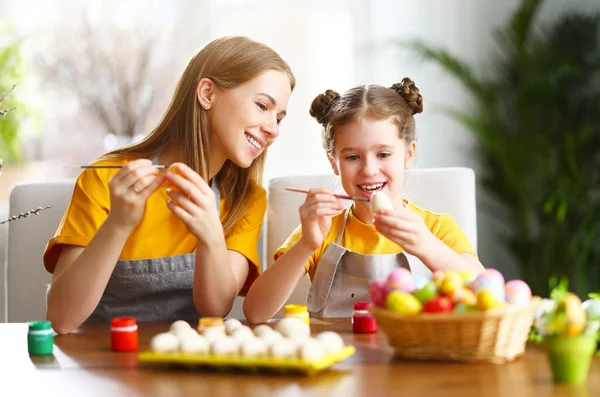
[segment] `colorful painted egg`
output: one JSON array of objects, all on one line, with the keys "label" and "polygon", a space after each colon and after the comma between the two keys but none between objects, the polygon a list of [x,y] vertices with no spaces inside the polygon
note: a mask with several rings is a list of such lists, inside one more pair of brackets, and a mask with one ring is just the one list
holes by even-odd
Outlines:
[{"label": "colorful painted egg", "polygon": [[521,280],[511,280],[505,284],[504,291],[505,289],[505,297],[507,302],[513,304],[528,304],[531,300],[532,293],[527,283]]},{"label": "colorful painted egg", "polygon": [[376,305],[381,307],[385,307],[385,301],[387,294],[386,285],[386,281],[382,280],[375,280],[370,283],[369,292],[371,301]]},{"label": "colorful painted egg", "polygon": [[430,281],[424,285],[421,289],[416,290],[413,294],[420,302],[425,303],[430,300],[434,298],[439,295],[438,289],[436,285],[433,281]]},{"label": "colorful painted egg", "polygon": [[415,315],[422,311],[422,304],[416,297],[409,293],[398,291],[391,291],[387,296],[386,301],[386,305],[387,309],[399,314],[406,315]]},{"label": "colorful painted egg", "polygon": [[505,282],[504,276],[503,276],[501,272],[496,269],[492,268],[488,268],[486,272],[489,277],[490,280],[499,284],[499,285],[504,286]]},{"label": "colorful painted egg", "polygon": [[428,301],[423,307],[423,312],[430,313],[445,313],[452,312],[453,308],[453,304],[450,298],[445,296],[440,295],[433,299]]},{"label": "colorful painted egg", "polygon": [[464,271],[460,273],[462,279],[465,285],[466,285],[472,282],[475,278],[476,277],[475,274],[469,271]]},{"label": "colorful painted egg", "polygon": [[477,299],[477,306],[480,310],[484,311],[490,309],[501,306],[505,303],[503,298],[499,297],[495,290],[488,288],[483,288],[478,291],[476,295]]},{"label": "colorful painted egg", "polygon": [[439,288],[441,293],[446,294],[444,295],[452,296],[455,292],[463,287],[463,282],[462,278],[458,272],[449,270],[445,272],[444,277]]},{"label": "colorful painted egg", "polygon": [[413,279],[413,283],[415,288],[415,291],[420,289],[424,287],[428,282],[432,281],[429,278],[418,274],[414,274],[412,275]]},{"label": "colorful painted egg", "polygon": [[505,300],[504,284],[500,284],[497,279],[495,280],[487,273],[481,273],[469,284],[469,288],[476,294],[483,289],[492,289],[501,300]]},{"label": "colorful painted egg", "polygon": [[455,313],[467,313],[476,311],[476,307],[474,306],[468,305],[461,303],[459,303],[455,305],[453,311]]},{"label": "colorful painted egg", "polygon": [[454,302],[458,304],[463,304],[469,306],[476,306],[477,300],[475,293],[468,288],[464,287],[455,292],[451,297]]},{"label": "colorful painted egg", "polygon": [[395,268],[389,275],[387,281],[387,291],[400,291],[410,293],[414,292],[414,283],[412,275],[410,271],[404,268]]}]

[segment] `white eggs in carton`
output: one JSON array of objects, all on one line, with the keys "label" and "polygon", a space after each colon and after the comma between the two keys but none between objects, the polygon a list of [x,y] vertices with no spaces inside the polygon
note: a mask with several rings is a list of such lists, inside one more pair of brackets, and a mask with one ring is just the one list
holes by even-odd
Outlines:
[{"label": "white eggs in carton", "polygon": [[371,196],[370,203],[371,212],[374,214],[382,210],[390,210],[394,208],[393,204],[391,200],[385,193],[381,191],[377,191]]},{"label": "white eggs in carton", "polygon": [[324,348],[326,353],[334,354],[340,352],[344,347],[344,343],[342,337],[338,333],[330,331],[320,332],[315,338],[322,344]]},{"label": "white eggs in carton", "polygon": [[155,335],[151,340],[150,344],[153,351],[159,353],[170,353],[178,351],[180,342],[177,336],[170,332],[166,332]]},{"label": "white eggs in carton", "polygon": [[151,339],[150,347],[153,352],[174,354],[181,353],[192,355],[235,357],[241,356],[249,358],[268,357],[283,359],[311,361],[318,361],[327,355],[340,353],[344,348],[344,341],[338,333],[330,331],[321,332],[315,338],[311,337],[310,328],[304,321],[293,317],[289,317],[279,320],[274,329],[265,324],[256,326],[253,330],[237,321],[228,320],[224,323],[224,327],[207,327],[201,335],[187,323],[183,321],[176,321],[171,326],[169,332],[157,334]]},{"label": "white eggs in carton", "polygon": [[249,357],[260,357],[264,356],[268,354],[268,347],[266,343],[262,340],[258,338],[254,337],[244,341],[241,346],[240,352],[242,356]]},{"label": "white eggs in carton", "polygon": [[208,353],[209,349],[209,344],[203,336],[197,334],[194,336],[190,335],[184,339],[180,340],[180,351],[187,354],[204,354]]},{"label": "white eggs in carton", "polygon": [[232,337],[228,336],[225,336],[220,338],[213,341],[210,345],[210,350],[212,354],[220,356],[230,356],[238,354],[239,347],[239,343]]},{"label": "white eggs in carton", "polygon": [[237,329],[243,326],[241,322],[239,320],[235,319],[226,319],[224,323],[226,334],[230,335]]}]

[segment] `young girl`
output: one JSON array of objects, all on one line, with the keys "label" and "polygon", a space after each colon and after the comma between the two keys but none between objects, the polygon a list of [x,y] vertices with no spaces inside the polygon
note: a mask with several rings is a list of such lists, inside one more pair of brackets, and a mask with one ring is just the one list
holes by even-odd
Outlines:
[{"label": "young girl", "polygon": [[[228,37],[211,42],[194,56],[181,76],[170,104],[160,123],[142,142],[107,154],[93,165],[123,167],[86,169],[78,178],[71,202],[55,235],[48,243],[44,256],[45,267],[53,276],[47,295],[47,316],[57,333],[68,333],[86,320],[107,321],[116,316],[134,316],[139,321],[195,320],[201,316],[225,316],[230,310],[237,294],[243,292],[258,275],[259,261],[256,247],[266,207],[266,194],[261,185],[266,149],[279,134],[278,125],[285,115],[288,101],[296,82],[289,67],[276,52],[262,44],[240,37]],[[167,173],[159,172],[155,165],[169,166]]]},{"label": "young girl", "polygon": [[264,322],[280,310],[307,271],[312,282],[308,298],[308,309],[314,315],[324,317],[342,317],[351,315],[354,300],[368,300],[368,285],[371,280],[384,278],[397,266],[409,267],[404,252],[416,256],[432,271],[449,269],[481,272],[483,268],[462,230],[448,214],[437,214],[421,208],[402,197],[404,170],[412,165],[416,150],[414,114],[422,112],[423,100],[412,80],[407,78],[389,88],[375,85],[355,87],[342,96],[331,90],[316,97],[311,106],[310,113],[323,127],[323,144],[335,174],[340,176],[342,185],[348,195],[369,198],[376,192],[382,191],[391,198],[395,209],[372,213],[369,202],[357,201],[346,207],[328,191],[323,189],[312,189],[299,210],[302,223],[275,253],[276,262],[257,279],[246,296],[243,309],[247,318],[252,323]]}]

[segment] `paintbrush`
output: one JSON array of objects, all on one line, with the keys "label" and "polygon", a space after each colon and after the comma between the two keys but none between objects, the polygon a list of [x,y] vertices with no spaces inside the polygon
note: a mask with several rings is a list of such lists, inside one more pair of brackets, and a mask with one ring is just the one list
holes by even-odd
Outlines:
[{"label": "paintbrush", "polygon": [[[369,199],[364,197],[352,196],[337,194],[333,194],[333,196],[337,198],[356,201],[361,201],[368,202],[371,200]],[[304,193],[306,194],[310,191],[306,190],[299,189],[287,187],[286,186],[285,190],[293,192]]]}]

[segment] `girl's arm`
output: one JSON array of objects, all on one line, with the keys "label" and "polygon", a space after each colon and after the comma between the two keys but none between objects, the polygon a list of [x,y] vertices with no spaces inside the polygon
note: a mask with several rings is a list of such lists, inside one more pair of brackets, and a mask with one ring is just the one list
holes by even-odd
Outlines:
[{"label": "girl's arm", "polygon": [[268,320],[279,311],[291,295],[306,272],[305,265],[315,250],[302,237],[291,247],[253,283],[247,294],[243,304],[243,308],[246,319],[252,324],[263,323]]},{"label": "girl's arm", "polygon": [[245,315],[250,323],[259,323],[267,321],[280,310],[292,293],[306,272],[304,266],[312,255],[322,244],[331,227],[332,217],[343,208],[340,201],[325,189],[312,189],[308,194],[305,201],[299,210],[302,227],[302,234],[298,241],[288,250],[254,282],[247,294],[243,306]]},{"label": "girl's arm", "polygon": [[47,294],[47,319],[51,321],[54,329],[60,334],[68,333],[83,323],[93,312],[100,300],[123,248],[131,232],[140,222],[144,214],[146,199],[162,184],[163,178],[148,160],[138,160],[127,163],[109,182],[110,192],[111,208],[108,216],[86,247],[80,247],[67,245],[62,247]]},{"label": "girl's arm", "polygon": [[475,273],[482,273],[485,269],[476,256],[468,253],[458,254],[430,231],[422,217],[408,210],[402,209],[393,209],[391,210],[381,210],[374,215],[374,224],[378,231],[405,249],[407,253],[418,257],[431,271],[443,270],[469,271]]}]

